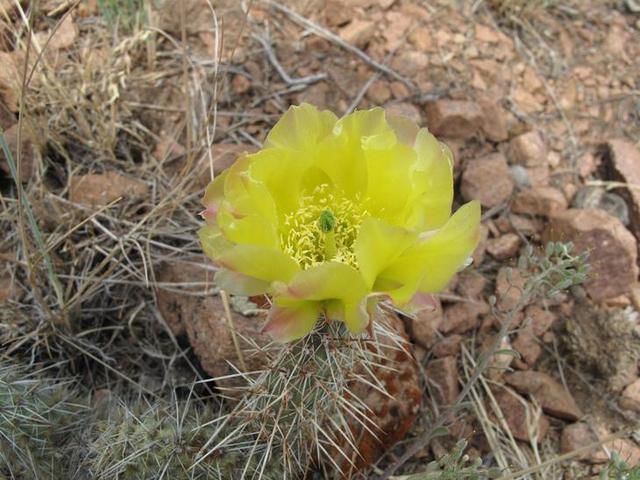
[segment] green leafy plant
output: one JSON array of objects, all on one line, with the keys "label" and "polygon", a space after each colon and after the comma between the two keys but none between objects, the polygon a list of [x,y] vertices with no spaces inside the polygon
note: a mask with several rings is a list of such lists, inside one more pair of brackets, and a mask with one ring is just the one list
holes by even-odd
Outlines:
[{"label": "green leafy plant", "polygon": [[632,466],[628,465],[620,456],[617,452],[612,452],[612,456],[606,467],[601,471],[599,476],[600,480],[640,480],[640,465]]}]

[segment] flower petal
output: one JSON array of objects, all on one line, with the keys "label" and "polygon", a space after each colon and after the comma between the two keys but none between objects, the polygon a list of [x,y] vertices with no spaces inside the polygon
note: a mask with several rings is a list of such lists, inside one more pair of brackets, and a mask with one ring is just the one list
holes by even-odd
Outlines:
[{"label": "flower petal", "polygon": [[408,146],[413,146],[417,136],[419,129],[418,125],[414,121],[407,117],[399,115],[387,114],[386,119],[388,123],[395,133],[398,141]]},{"label": "flower petal", "polygon": [[416,209],[414,213],[418,215],[416,226],[421,230],[430,230],[439,228],[445,224],[450,216],[453,197],[453,183],[452,160],[449,149],[440,144],[434,136],[425,129],[421,129],[418,133],[414,147],[417,155],[417,162],[418,168],[414,175],[414,186],[419,195],[415,200]]},{"label": "flower petal", "polygon": [[366,295],[368,290],[359,271],[349,265],[337,262],[325,262],[317,265],[300,272],[287,284],[285,295],[294,299],[319,300],[329,300],[333,299],[348,300],[360,299]]},{"label": "flower petal", "polygon": [[362,222],[354,247],[359,269],[369,289],[373,288],[377,275],[394,262],[408,246],[417,241],[417,236],[403,228],[390,225],[379,219],[369,217]]},{"label": "flower petal", "polygon": [[395,303],[402,304],[408,302],[417,291],[431,293],[437,292],[444,288],[452,276],[464,263],[476,246],[479,240],[480,206],[476,200],[463,205],[451,218],[444,227],[428,238],[406,249],[400,257],[388,268],[379,275],[390,284],[396,283],[403,286],[389,292]]},{"label": "flower petal", "polygon": [[240,273],[224,269],[217,271],[214,277],[214,282],[219,288],[228,292],[234,295],[251,296],[263,294],[269,290],[270,284],[269,282],[244,275]]},{"label": "flower petal", "polygon": [[263,332],[270,334],[276,340],[283,343],[295,340],[300,338],[311,332],[319,317],[321,307],[318,302],[301,301],[284,305],[279,305],[275,303],[271,307],[267,321],[263,328]]},{"label": "flower petal", "polygon": [[287,282],[293,278],[300,269],[296,262],[283,252],[277,249],[273,248],[255,245],[237,245],[224,252],[215,259],[218,264],[222,267],[245,275],[251,277],[271,283],[276,281]]},{"label": "flower petal", "polygon": [[313,151],[314,147],[324,138],[330,134],[338,118],[330,111],[320,111],[315,107],[309,104],[304,103],[299,106],[293,106],[289,108],[268,134],[265,143],[265,148],[274,147],[308,153]]},{"label": "flower petal", "polygon": [[218,257],[225,251],[233,247],[233,244],[226,239],[217,225],[206,225],[198,230],[198,236],[204,253],[210,258],[214,260]]}]

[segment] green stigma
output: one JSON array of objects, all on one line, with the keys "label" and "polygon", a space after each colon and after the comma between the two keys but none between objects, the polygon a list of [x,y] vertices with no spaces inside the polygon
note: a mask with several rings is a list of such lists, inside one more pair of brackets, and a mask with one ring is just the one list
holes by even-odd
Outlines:
[{"label": "green stigma", "polygon": [[320,228],[323,233],[328,233],[334,230],[336,223],[336,219],[333,213],[329,210],[325,210],[321,212],[318,222]]}]

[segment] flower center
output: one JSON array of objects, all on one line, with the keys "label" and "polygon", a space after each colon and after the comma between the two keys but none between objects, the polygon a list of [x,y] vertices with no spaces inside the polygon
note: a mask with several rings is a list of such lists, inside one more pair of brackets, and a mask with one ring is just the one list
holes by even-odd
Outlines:
[{"label": "flower center", "polygon": [[297,261],[301,268],[305,269],[322,262],[331,260],[356,266],[355,254],[353,248],[361,223],[369,214],[359,200],[355,202],[330,189],[329,185],[323,184],[317,187],[310,193],[301,197],[300,207],[295,211],[285,216],[284,223],[280,233],[281,244],[284,251]]}]

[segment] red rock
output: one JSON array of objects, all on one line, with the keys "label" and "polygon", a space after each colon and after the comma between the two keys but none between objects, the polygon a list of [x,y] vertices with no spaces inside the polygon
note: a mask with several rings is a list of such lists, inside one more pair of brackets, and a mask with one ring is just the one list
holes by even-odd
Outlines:
[{"label": "red rock", "polygon": [[508,311],[514,308],[519,302],[527,280],[521,274],[519,270],[506,267],[502,267],[498,272],[496,280],[496,290],[497,304],[500,309],[504,311]]},{"label": "red rock", "polygon": [[420,51],[403,50],[391,61],[392,68],[402,75],[410,78],[418,76],[428,70],[430,63],[430,56]]},{"label": "red rock", "polygon": [[440,300],[436,298],[436,304],[434,309],[425,308],[416,313],[413,318],[408,318],[407,324],[410,337],[419,345],[428,350],[432,347],[435,341],[438,329],[443,321],[443,312]]},{"label": "red rock", "polygon": [[373,21],[354,19],[346,26],[339,30],[339,36],[348,43],[360,48],[364,47],[372,38],[376,29],[376,25]]},{"label": "red rock", "polygon": [[455,289],[466,299],[475,300],[482,298],[484,290],[487,284],[487,280],[485,276],[475,271],[463,271],[458,274],[458,282]]},{"label": "red rock", "polygon": [[550,174],[548,164],[538,166],[534,167],[526,167],[527,176],[532,187],[545,187],[549,185]]},{"label": "red rock", "polygon": [[462,302],[449,306],[444,309],[444,320],[440,326],[440,331],[445,334],[454,333],[463,333],[476,328],[480,325],[480,316],[489,312],[489,306],[482,301],[470,301],[466,302]]},{"label": "red rock", "polygon": [[500,409],[502,415],[514,438],[525,442],[529,442],[533,439],[540,443],[547,433],[549,428],[549,420],[540,412],[536,413],[533,406],[528,402],[515,393],[507,389],[501,388],[493,394]]},{"label": "red rock", "polygon": [[[605,447],[611,452],[616,452],[620,458],[624,460],[627,465],[634,466],[640,465],[640,447],[632,441],[625,438],[620,438],[615,440],[605,443]],[[609,436],[610,432],[601,425],[595,425],[594,429],[600,440]]]},{"label": "red rock", "polygon": [[513,233],[507,233],[497,238],[491,239],[487,242],[487,252],[497,260],[505,260],[514,257],[518,252],[521,242],[521,240],[519,236]]},{"label": "red rock", "polygon": [[558,317],[552,312],[537,305],[530,305],[525,312],[525,318],[532,326],[534,334],[539,337],[549,330]]},{"label": "red rock", "polygon": [[121,197],[130,200],[137,200],[145,198],[148,193],[148,187],[143,181],[122,175],[115,172],[108,172],[100,174],[91,174],[72,176],[70,180],[69,197],[72,202],[89,206],[103,206],[108,204]]},{"label": "red rock", "polygon": [[427,121],[427,126],[434,135],[447,137],[464,139],[472,135],[477,132],[483,122],[483,113],[480,107],[474,102],[455,100],[438,100],[427,105],[426,109]]},{"label": "red rock", "polygon": [[509,144],[508,153],[509,163],[522,165],[528,167],[534,167],[544,165],[547,159],[548,150],[542,135],[539,131],[535,130],[520,135],[512,139]]},{"label": "red rock", "polygon": [[553,240],[566,242],[571,241],[575,246],[574,252],[589,251],[589,260],[590,270],[585,287],[590,296],[595,300],[599,301],[627,293],[636,281],[638,276],[636,240],[618,219],[600,210],[592,209],[570,209],[552,219],[544,234],[545,241]]},{"label": "red rock", "polygon": [[366,96],[370,101],[377,105],[381,105],[391,98],[391,91],[387,83],[388,82],[386,82],[379,80],[373,82],[367,91]]},{"label": "red rock", "polygon": [[512,204],[512,211],[516,213],[551,217],[559,214],[567,209],[568,205],[566,198],[561,191],[551,187],[535,187],[517,193]]},{"label": "red rock", "polygon": [[439,341],[433,346],[432,351],[433,355],[437,358],[452,356],[456,356],[460,352],[461,348],[461,344],[463,337],[457,334],[453,334],[446,337]]},{"label": "red rock", "polygon": [[251,82],[245,75],[235,74],[231,82],[231,85],[235,94],[243,94],[247,92],[251,89]]},{"label": "red rock", "polygon": [[[600,156],[606,167],[611,177],[610,180],[617,181],[636,186],[640,185],[640,150],[633,144],[625,140],[616,139],[608,142],[600,147]],[[637,188],[615,190],[627,201],[630,212],[630,229],[635,234],[636,238],[640,239],[640,190]]]},{"label": "red rock", "polygon": [[[585,422],[578,422],[567,426],[563,429],[560,441],[560,452],[564,454],[574,452],[598,441],[598,437],[594,431]],[[573,458],[591,463],[606,463],[609,457],[603,447],[596,447],[591,450],[584,451],[578,454]]]},{"label": "red rock", "polygon": [[386,113],[392,115],[396,115],[406,117],[410,119],[418,125],[422,125],[423,122],[421,113],[419,109],[413,104],[408,102],[399,102],[386,106],[385,109]]},{"label": "red rock", "polygon": [[521,393],[529,395],[535,398],[541,406],[544,411],[550,415],[569,420],[577,420],[583,415],[572,396],[565,389],[561,384],[545,373],[532,371],[524,371],[507,374],[504,377],[507,384],[511,386]]},{"label": "red rock", "polygon": [[507,200],[510,196],[513,190],[513,181],[507,164],[503,155],[499,153],[495,153],[487,156],[469,161],[462,175],[461,188],[461,192],[465,200],[477,199],[485,207],[490,208],[498,205]]},{"label": "red rock", "polygon": [[425,372],[427,380],[430,384],[431,390],[438,404],[442,406],[451,405],[457,398],[460,392],[458,383],[457,364],[456,357],[450,356],[432,360],[425,366]]},{"label": "red rock", "polygon": [[542,352],[542,348],[537,337],[534,332],[531,323],[520,330],[512,344],[514,349],[519,353],[526,364],[531,367],[536,363]]},{"label": "red rock", "polygon": [[407,98],[410,94],[408,87],[403,83],[399,81],[394,81],[390,83],[389,87],[392,94],[395,99]]},{"label": "red rock", "polygon": [[[23,127],[21,138],[21,162],[20,181],[24,183],[28,182],[34,172],[36,159],[34,146],[30,139],[32,135]],[[11,152],[13,159],[15,165],[17,161],[18,143],[18,123],[4,131],[4,138]],[[2,148],[0,148],[0,171],[4,172],[7,176],[11,175],[8,159],[6,157]]]},{"label": "red rock", "polygon": [[501,37],[498,31],[492,28],[482,24],[476,23],[475,26],[475,37],[476,41],[488,43],[498,43]]},{"label": "red rock", "polygon": [[509,214],[509,220],[511,225],[515,231],[523,235],[530,237],[536,237],[542,232],[543,228],[542,222],[538,219],[532,218],[525,216],[514,214]]},{"label": "red rock", "polygon": [[634,411],[640,413],[640,379],[637,379],[632,383],[627,386],[622,393],[620,400],[620,406],[625,409]]},{"label": "red rock", "polygon": [[502,142],[508,139],[509,135],[506,114],[505,110],[501,106],[496,98],[492,98],[487,96],[483,96],[478,99],[478,104],[483,113],[483,118],[480,127],[486,138],[493,142]]},{"label": "red rock", "polygon": [[2,272],[0,275],[0,306],[13,298],[14,300],[17,294],[17,289],[13,277],[10,273],[6,272]]}]

